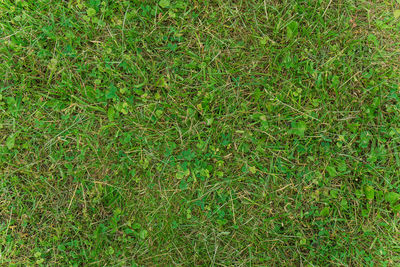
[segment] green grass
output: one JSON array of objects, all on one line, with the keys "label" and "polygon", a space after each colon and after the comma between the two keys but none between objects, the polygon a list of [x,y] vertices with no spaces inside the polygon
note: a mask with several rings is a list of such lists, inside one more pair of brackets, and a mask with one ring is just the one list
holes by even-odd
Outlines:
[{"label": "green grass", "polygon": [[237,266],[400,266],[400,179],[400,34],[399,3],[395,1],[241,0],[83,1],[21,0],[1,0],[0,8],[0,265],[119,266]]}]

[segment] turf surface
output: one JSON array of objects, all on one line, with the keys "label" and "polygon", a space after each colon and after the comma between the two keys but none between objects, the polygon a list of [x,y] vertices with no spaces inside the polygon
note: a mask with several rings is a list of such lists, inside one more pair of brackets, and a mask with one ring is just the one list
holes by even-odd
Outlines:
[{"label": "turf surface", "polygon": [[305,0],[219,0],[103,1],[1,0],[0,8],[0,263],[4,265],[115,266],[193,265],[212,266],[396,266],[400,264],[399,205],[400,193],[400,90],[400,5],[399,1]]}]

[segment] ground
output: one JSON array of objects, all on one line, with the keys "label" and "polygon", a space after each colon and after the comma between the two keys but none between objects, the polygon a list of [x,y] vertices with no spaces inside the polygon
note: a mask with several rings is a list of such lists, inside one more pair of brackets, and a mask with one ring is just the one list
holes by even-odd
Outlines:
[{"label": "ground", "polygon": [[399,204],[400,194],[400,69],[400,1],[304,0],[211,0],[103,1],[1,0],[0,5],[0,259],[1,265],[120,266],[195,266],[254,266],[396,266],[400,264]]}]

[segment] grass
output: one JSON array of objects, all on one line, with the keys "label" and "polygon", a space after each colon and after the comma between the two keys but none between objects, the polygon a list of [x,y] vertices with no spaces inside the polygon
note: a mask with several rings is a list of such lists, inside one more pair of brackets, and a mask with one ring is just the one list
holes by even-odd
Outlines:
[{"label": "grass", "polygon": [[183,266],[256,266],[396,266],[400,264],[399,206],[400,192],[400,94],[399,90],[400,34],[399,3],[395,1],[240,0],[82,1],[18,1],[2,0],[0,4],[0,259],[1,265],[126,266],[176,265]]}]

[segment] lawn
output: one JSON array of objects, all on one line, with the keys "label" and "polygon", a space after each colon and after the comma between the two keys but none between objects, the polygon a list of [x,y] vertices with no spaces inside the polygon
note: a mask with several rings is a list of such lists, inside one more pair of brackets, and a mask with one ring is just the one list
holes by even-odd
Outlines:
[{"label": "lawn", "polygon": [[5,266],[369,266],[400,266],[400,1],[392,0],[132,0],[128,1],[96,0],[0,0],[0,265]]}]

